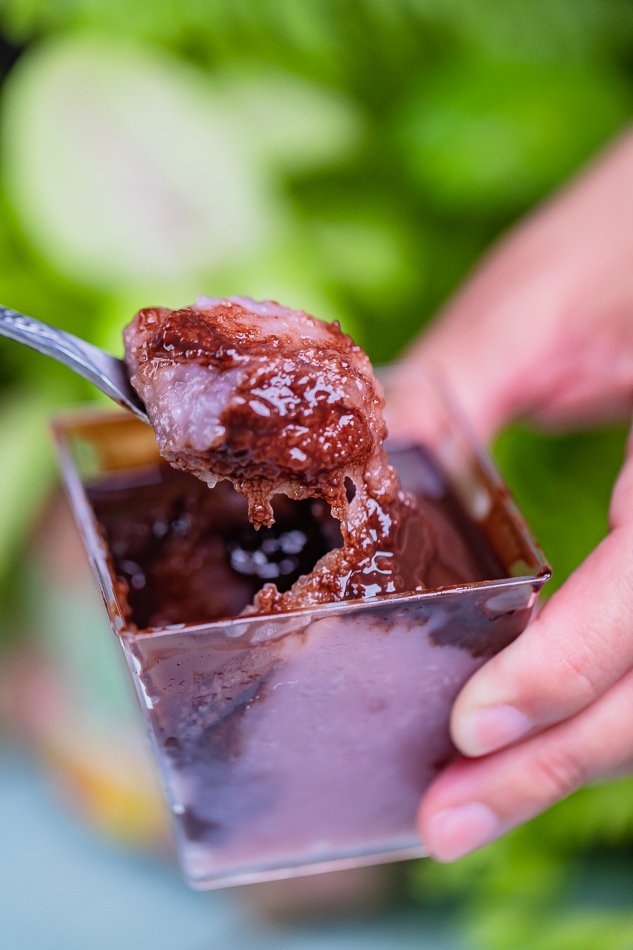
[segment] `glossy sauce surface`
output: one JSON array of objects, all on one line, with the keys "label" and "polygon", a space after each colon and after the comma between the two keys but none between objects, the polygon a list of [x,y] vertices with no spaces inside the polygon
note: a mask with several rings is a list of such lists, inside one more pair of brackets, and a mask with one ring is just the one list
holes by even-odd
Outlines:
[{"label": "glossy sauce surface", "polygon": [[403,489],[385,451],[384,395],[365,353],[337,326],[269,301],[259,302],[240,297],[224,299],[201,298],[192,306],[178,310],[151,308],[140,311],[125,331],[126,357],[131,378],[146,406],[162,456],[174,467],[192,473],[212,487],[225,478],[247,499],[249,520],[256,527],[271,527],[275,519],[271,498],[282,493],[292,499],[320,499],[340,523],[342,545],[326,552],[286,590],[270,580],[255,595],[250,612],[279,612],[337,601],[424,590],[429,584],[427,568],[434,540],[415,498]]},{"label": "glossy sauce surface", "polygon": [[[313,570],[315,563],[333,549],[339,550],[342,542],[339,526],[322,501],[275,498],[275,525],[257,530],[248,522],[246,501],[225,481],[210,489],[195,477],[162,465],[99,480],[88,487],[88,496],[105,539],[122,606],[132,626],[141,629],[181,623],[195,623],[238,616],[251,604],[264,584],[274,582],[281,595]],[[394,450],[391,457],[405,487],[416,500],[416,508],[424,525],[424,536],[407,533],[401,555],[407,576],[424,576],[431,588],[505,576],[505,571],[479,531],[466,515],[430,456],[422,449]],[[348,584],[348,600],[355,589]]]}]

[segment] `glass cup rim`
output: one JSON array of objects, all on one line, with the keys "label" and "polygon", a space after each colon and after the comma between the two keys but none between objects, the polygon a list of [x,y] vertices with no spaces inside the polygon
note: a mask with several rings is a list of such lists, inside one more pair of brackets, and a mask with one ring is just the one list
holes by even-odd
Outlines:
[{"label": "glass cup rim", "polygon": [[[223,618],[195,623],[185,623],[132,629],[120,610],[108,564],[108,553],[87,497],[84,484],[70,450],[70,430],[86,422],[114,422],[130,417],[124,410],[105,408],[99,402],[62,410],[55,415],[50,423],[63,482],[89,558],[94,566],[107,614],[115,634],[122,639],[133,640],[139,637],[225,632],[228,627],[239,625],[243,631],[266,622],[282,624],[287,620],[311,620],[333,614],[389,606],[394,608],[414,603],[425,603],[445,597],[451,599],[470,592],[500,590],[528,585],[539,589],[551,577],[551,569],[529,526],[509,495],[502,478],[488,451],[477,438],[459,406],[441,380],[431,377],[429,381],[445,403],[473,455],[494,487],[503,491],[503,505],[506,516],[511,519],[533,556],[537,569],[528,573],[426,589],[418,592],[383,594],[371,598],[338,601],[284,611]],[[407,442],[397,442],[399,447],[406,447]],[[392,367],[385,367],[382,374],[391,371]],[[411,439],[411,446],[420,444]]]}]

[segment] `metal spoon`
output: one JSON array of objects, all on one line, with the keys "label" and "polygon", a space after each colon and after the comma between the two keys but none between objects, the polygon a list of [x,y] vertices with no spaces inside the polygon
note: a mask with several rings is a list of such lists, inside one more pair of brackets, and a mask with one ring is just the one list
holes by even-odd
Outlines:
[{"label": "metal spoon", "polygon": [[6,307],[0,305],[0,335],[24,344],[37,351],[58,360],[88,380],[117,403],[132,412],[145,423],[149,422],[144,406],[130,382],[126,366],[123,361],[75,336]]}]

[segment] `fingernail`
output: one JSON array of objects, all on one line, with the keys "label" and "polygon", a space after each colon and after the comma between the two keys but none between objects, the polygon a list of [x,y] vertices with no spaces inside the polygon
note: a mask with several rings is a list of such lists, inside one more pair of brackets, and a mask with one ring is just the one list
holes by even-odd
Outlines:
[{"label": "fingernail", "polygon": [[451,862],[493,841],[500,833],[500,823],[498,818],[488,806],[477,802],[472,802],[464,805],[440,811],[429,820],[426,835],[426,844],[431,855],[440,862]]},{"label": "fingernail", "polygon": [[464,718],[454,729],[456,743],[464,754],[472,756],[484,755],[511,744],[529,733],[532,728],[532,724],[524,713],[512,706],[502,704],[477,710]]}]

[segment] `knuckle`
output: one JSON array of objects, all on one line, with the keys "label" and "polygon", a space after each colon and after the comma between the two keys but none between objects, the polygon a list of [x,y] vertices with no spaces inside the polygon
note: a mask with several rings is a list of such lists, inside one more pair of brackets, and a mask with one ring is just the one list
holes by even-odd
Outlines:
[{"label": "knuckle", "polygon": [[579,758],[568,750],[558,746],[554,748],[551,747],[540,753],[532,762],[527,779],[531,784],[535,795],[541,803],[544,801],[551,804],[567,796],[586,783],[589,777],[587,770]]},{"label": "knuckle", "polygon": [[599,658],[589,654],[589,650],[579,651],[576,647],[576,652],[567,654],[562,660],[562,667],[560,674],[559,687],[564,688],[571,686],[583,705],[588,705],[592,703],[600,696],[603,691],[601,666],[599,662]]}]

